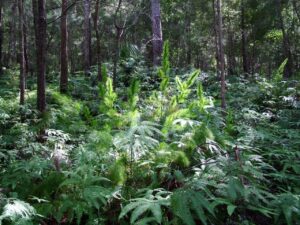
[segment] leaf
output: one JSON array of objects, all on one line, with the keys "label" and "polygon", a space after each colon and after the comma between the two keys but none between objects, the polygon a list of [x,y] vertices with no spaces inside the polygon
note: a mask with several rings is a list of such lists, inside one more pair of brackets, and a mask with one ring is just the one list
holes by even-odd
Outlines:
[{"label": "leaf", "polygon": [[200,70],[197,70],[195,71],[190,74],[188,79],[186,83],[187,83],[187,87],[190,88],[194,83],[196,79],[199,75],[200,74]]},{"label": "leaf", "polygon": [[132,210],[139,206],[140,205],[142,204],[139,202],[131,202],[131,203],[127,205],[122,209],[120,214],[119,216],[119,220],[121,219],[126,215]]},{"label": "leaf", "polygon": [[133,225],[138,218],[139,217],[145,212],[149,209],[149,204],[145,203],[143,204],[145,205],[141,205],[133,210],[130,221],[131,225],[132,223]]},{"label": "leaf", "polygon": [[230,217],[234,212],[237,207],[238,206],[232,205],[228,205],[227,208],[227,212]]},{"label": "leaf", "polygon": [[156,221],[160,224],[162,220],[162,212],[159,204],[156,203],[152,205],[150,209],[152,213],[155,218]]},{"label": "leaf", "polygon": [[148,218],[144,218],[136,222],[135,225],[148,225],[152,222],[157,220],[153,217],[146,217]]}]

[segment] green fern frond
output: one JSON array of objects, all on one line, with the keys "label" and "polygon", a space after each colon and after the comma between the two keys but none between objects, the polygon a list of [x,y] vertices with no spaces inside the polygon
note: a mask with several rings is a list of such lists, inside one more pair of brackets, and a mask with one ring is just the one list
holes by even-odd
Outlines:
[{"label": "green fern frond", "polygon": [[207,225],[207,221],[209,220],[209,216],[215,216],[211,203],[198,191],[191,190],[187,189],[189,190],[180,190],[173,193],[171,200],[171,204],[173,213],[181,219],[184,224],[189,225],[196,225],[196,219],[198,219],[205,225]]},{"label": "green fern frond", "polygon": [[[162,208],[163,207],[168,207],[170,204],[170,192],[165,191],[162,189],[157,189],[155,190],[151,190],[147,191],[144,197],[140,198],[132,199],[130,203],[123,208],[119,216],[119,219],[121,219],[131,212],[130,220],[130,224],[144,224],[148,221],[154,221],[158,224],[161,224],[163,215]],[[150,217],[147,216],[146,212],[150,213],[153,215]],[[142,219],[138,221],[136,221],[140,218]],[[141,218],[143,215],[144,217],[145,218]]]},{"label": "green fern frond", "polygon": [[288,62],[288,58],[286,58],[281,64],[277,70],[276,71],[274,75],[273,81],[274,80],[275,82],[279,82],[282,81],[284,72],[284,70]]},{"label": "green fern frond", "polygon": [[140,84],[138,80],[134,79],[131,83],[131,84],[128,91],[128,98],[129,106],[131,110],[134,110],[139,99],[138,95],[140,88]]}]

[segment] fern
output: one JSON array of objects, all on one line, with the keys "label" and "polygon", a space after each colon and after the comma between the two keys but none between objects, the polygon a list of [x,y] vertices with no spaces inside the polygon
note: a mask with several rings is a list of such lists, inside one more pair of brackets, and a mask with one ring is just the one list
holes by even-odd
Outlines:
[{"label": "fern", "polygon": [[206,225],[208,220],[209,220],[209,216],[215,216],[213,209],[211,204],[207,199],[201,192],[188,189],[186,190],[182,189],[177,191],[173,193],[171,200],[171,205],[173,213],[181,219],[184,224],[189,225],[195,225],[197,224],[196,219],[198,219],[205,225]]},{"label": "fern", "polygon": [[106,83],[108,78],[107,67],[105,64],[102,64],[101,70],[102,80],[103,83]]},{"label": "fern", "polygon": [[3,211],[1,216],[0,217],[0,224],[2,224],[2,222],[4,219],[8,219],[14,222],[16,222],[19,220],[29,220],[36,216],[37,214],[34,208],[29,204],[20,200],[14,199],[8,199],[8,200],[7,204],[3,207]]},{"label": "fern", "polygon": [[164,44],[163,50],[163,54],[162,59],[163,57],[162,63],[162,67],[159,69],[158,74],[161,80],[160,89],[163,92],[165,92],[168,86],[170,78],[169,79],[170,67],[169,54],[170,56],[169,49],[169,41],[165,41]]},{"label": "fern", "polygon": [[[170,194],[172,193],[162,190],[164,189],[156,189],[154,190],[148,190],[143,198],[140,198],[132,199],[130,203],[123,208],[119,216],[119,219],[121,219],[131,212],[130,220],[130,224],[146,224],[147,222],[154,221],[158,224],[161,224],[163,216],[163,212],[162,207],[166,207],[170,206]],[[148,216],[148,213],[151,213],[151,217]],[[141,218],[143,216],[146,218]]]},{"label": "fern", "polygon": [[113,86],[113,82],[111,78],[107,78],[107,80],[104,87],[103,84],[100,84],[99,87],[99,94],[102,99],[100,106],[100,111],[112,117],[116,115],[115,106],[115,102],[117,99],[117,95],[114,91]]},{"label": "fern", "polygon": [[284,70],[288,62],[288,59],[285,59],[281,64],[274,74],[273,79],[273,81],[278,82],[282,81],[283,77]]},{"label": "fern", "polygon": [[126,151],[132,160],[138,159],[148,151],[153,149],[158,146],[159,142],[156,138],[164,135],[161,132],[158,128],[158,124],[148,121],[140,121],[138,118],[137,121],[132,124],[128,131],[122,132],[115,136],[114,140],[114,144],[117,149]]},{"label": "fern", "polygon": [[131,84],[128,91],[128,100],[129,106],[131,110],[134,110],[139,99],[138,94],[138,93],[140,89],[140,84],[138,80],[134,79]]},{"label": "fern", "polygon": [[198,76],[199,76],[200,72],[201,71],[197,70],[195,71],[189,75],[189,77],[186,82],[181,81],[181,80],[177,75],[176,79],[177,89],[179,93],[177,97],[177,101],[180,103],[183,103],[187,98],[191,92],[190,88],[191,88],[195,81]]}]

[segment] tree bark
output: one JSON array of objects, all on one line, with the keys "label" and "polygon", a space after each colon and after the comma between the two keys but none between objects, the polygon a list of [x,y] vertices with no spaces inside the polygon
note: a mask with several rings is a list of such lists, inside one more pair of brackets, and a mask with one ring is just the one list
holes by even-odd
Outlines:
[{"label": "tree bark", "polygon": [[0,5],[0,77],[3,73],[3,68],[2,70],[3,64],[3,55],[2,57],[3,53],[2,55],[3,47],[3,35],[4,35],[3,31],[3,27],[2,23],[3,24],[2,20],[3,20],[2,10],[3,6],[3,2],[1,0]]},{"label": "tree bark", "polygon": [[222,9],[222,5],[221,0],[217,0],[216,4],[217,20],[217,27],[218,41],[218,45],[219,53],[217,54],[219,57],[219,71],[221,83],[221,108],[223,109],[223,113],[226,113],[226,101],[225,97],[226,93],[225,72],[225,60],[224,55],[223,36],[223,32],[222,28],[223,28]]},{"label": "tree bark", "polygon": [[60,92],[62,93],[66,93],[68,89],[68,49],[67,45],[68,41],[67,19],[67,8],[68,0],[62,0],[61,17],[61,67],[60,86]]},{"label": "tree bark", "polygon": [[117,27],[116,28],[116,32],[115,49],[114,63],[113,70],[113,83],[115,88],[117,81],[117,67],[120,55],[120,47],[121,39],[123,31],[123,28]]},{"label": "tree bark", "polygon": [[125,28],[126,22],[126,20],[124,24],[121,25],[117,23],[117,17],[122,5],[122,0],[118,0],[118,5],[115,12],[114,20],[114,24],[116,31],[115,48],[115,52],[113,60],[113,85],[115,89],[117,85],[117,67],[120,55],[120,45],[122,36]]},{"label": "tree bark", "polygon": [[27,32],[28,34],[27,25],[26,27],[27,22],[25,14],[24,15],[23,26],[24,34],[24,50],[25,66],[25,81],[27,76],[27,75],[29,71],[29,66],[28,49],[28,43]]},{"label": "tree bark", "polygon": [[100,31],[98,22],[99,18],[99,8],[100,0],[96,0],[95,12],[94,17],[94,27],[96,35],[96,43],[97,61],[98,71],[98,75],[97,77],[98,81],[102,81],[102,63],[101,52],[101,48]]},{"label": "tree bark", "polygon": [[284,76],[287,77],[291,77],[293,73],[293,59],[292,55],[290,42],[288,34],[285,28],[284,21],[282,13],[282,4],[281,0],[277,0],[277,8],[279,20],[279,25],[283,35],[283,53],[284,57],[288,59],[288,61],[284,71]]},{"label": "tree bark", "polygon": [[25,74],[26,70],[25,59],[24,34],[24,13],[23,0],[18,0],[19,21],[19,43],[20,67],[20,105],[24,105],[25,103]]},{"label": "tree bark", "polygon": [[219,53],[220,55],[218,40],[218,17],[216,9],[216,0],[213,0],[212,4],[213,8],[214,19],[213,23],[214,21],[214,30],[213,28],[214,34],[214,38],[215,46],[216,56],[215,54],[216,61],[217,67],[216,65],[217,71],[218,74],[219,72],[220,64],[219,66],[220,59],[219,61],[220,57]]},{"label": "tree bark", "polygon": [[37,34],[36,38],[37,48],[37,98],[37,109],[43,114],[46,110],[46,95],[45,91],[46,87],[46,74],[45,76],[46,70],[46,31],[47,27],[46,18],[46,0],[38,0],[38,8],[37,13],[38,11],[37,22]]},{"label": "tree bark", "polygon": [[84,41],[83,45],[84,65],[85,74],[88,75],[90,74],[91,58],[91,5],[90,0],[84,0]]},{"label": "tree bark", "polygon": [[9,48],[8,65],[9,65],[13,64],[16,60],[17,56],[16,55],[17,48],[16,50],[16,31],[15,33],[16,29],[17,31],[15,18],[17,18],[17,4],[16,0],[13,0],[13,2],[11,8],[11,13],[12,15],[9,22],[9,34],[10,32],[9,41]]},{"label": "tree bark", "polygon": [[163,36],[162,32],[161,15],[160,4],[160,0],[151,0],[151,9],[152,29],[152,34],[153,54],[153,65],[155,66],[159,66],[161,63],[161,57],[163,49]]},{"label": "tree bark", "polygon": [[[37,49],[38,43],[37,39],[38,35],[38,3],[37,1],[39,0],[32,0],[32,4],[33,20],[33,24],[35,40],[34,46],[35,44],[35,49]],[[35,73],[37,73],[37,64],[38,63],[34,63],[32,70],[32,76]],[[33,60],[36,62],[37,62],[37,59],[35,59]],[[36,58],[37,54],[36,53],[35,58]]]},{"label": "tree bark", "polygon": [[245,23],[245,13],[244,0],[241,0],[241,30],[242,44],[241,48],[242,52],[243,66],[243,70],[245,74],[249,74],[250,71],[249,66],[248,56],[247,47],[247,37]]}]

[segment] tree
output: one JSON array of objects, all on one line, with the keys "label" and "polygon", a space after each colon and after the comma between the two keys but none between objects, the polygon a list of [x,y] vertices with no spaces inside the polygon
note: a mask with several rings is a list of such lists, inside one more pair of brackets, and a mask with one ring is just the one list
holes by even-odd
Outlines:
[{"label": "tree", "polygon": [[159,66],[161,63],[161,58],[163,47],[163,36],[162,32],[161,15],[160,4],[160,0],[151,0],[151,10],[152,30],[152,35],[153,55],[153,62],[154,66]]},{"label": "tree", "polygon": [[101,52],[100,31],[98,22],[99,20],[99,10],[100,0],[96,0],[95,10],[94,17],[94,28],[96,35],[96,43],[97,61],[98,71],[98,75],[97,77],[98,81],[102,81],[102,71],[101,69],[102,65]]},{"label": "tree", "polygon": [[10,49],[8,58],[8,65],[10,65],[15,62],[17,57],[16,54],[16,33],[15,31],[17,30],[16,26],[16,22],[15,18],[17,18],[17,4],[16,0],[14,0],[12,1],[11,10],[11,17],[9,23],[9,49]]},{"label": "tree", "polygon": [[37,109],[43,114],[46,110],[46,72],[46,39],[47,35],[46,31],[47,27],[46,18],[46,0],[32,0],[34,1],[38,1],[37,4],[37,30],[36,41],[37,47],[36,51],[37,57]]},{"label": "tree", "polygon": [[2,72],[3,62],[3,55],[2,57],[3,53],[2,55],[3,47],[3,24],[2,19],[3,21],[2,17],[3,19],[2,11],[3,7],[3,3],[1,0],[0,5],[0,76],[2,75],[3,71]]},{"label": "tree", "polygon": [[277,10],[279,22],[279,26],[282,32],[283,37],[282,41],[283,41],[282,45],[283,49],[283,54],[286,59],[288,59],[287,65],[286,66],[284,72],[285,77],[291,77],[291,76],[293,73],[293,59],[291,49],[290,41],[288,33],[285,27],[283,15],[282,16],[283,5],[281,0],[276,0]]},{"label": "tree", "polygon": [[117,72],[117,65],[119,60],[120,52],[120,44],[122,36],[124,32],[126,21],[123,23],[120,22],[120,23],[117,22],[117,18],[119,13],[121,14],[120,12],[122,4],[122,0],[118,0],[118,4],[115,12],[114,19],[114,26],[116,31],[115,42],[115,50],[113,62],[114,63],[113,68],[113,82],[114,86],[116,86]]},{"label": "tree", "polygon": [[67,8],[68,0],[62,0],[61,15],[61,66],[60,85],[60,90],[62,93],[66,93],[68,88],[68,49],[67,45],[68,41],[67,19]]},{"label": "tree", "polygon": [[18,0],[19,21],[19,43],[20,67],[20,105],[24,105],[25,101],[25,75],[26,71],[25,56],[25,52],[24,29],[24,13],[23,0]]},{"label": "tree", "polygon": [[86,75],[89,75],[90,71],[91,61],[91,4],[90,0],[85,0],[83,1],[84,7],[84,40],[83,44],[84,66],[84,70]]},{"label": "tree", "polygon": [[225,113],[226,107],[226,101],[225,96],[226,92],[225,73],[225,59],[224,55],[223,36],[223,28],[222,9],[222,4],[221,0],[216,0],[216,13],[217,13],[216,17],[217,27],[216,25],[218,40],[217,38],[218,46],[217,51],[219,51],[218,54],[217,52],[219,64],[218,62],[219,67],[218,70],[220,75],[221,83],[221,106]]},{"label": "tree", "polygon": [[241,0],[241,47],[242,53],[243,65],[243,69],[244,73],[249,74],[250,71],[249,66],[248,56],[247,49],[247,36],[245,24],[245,11],[244,0]]}]

